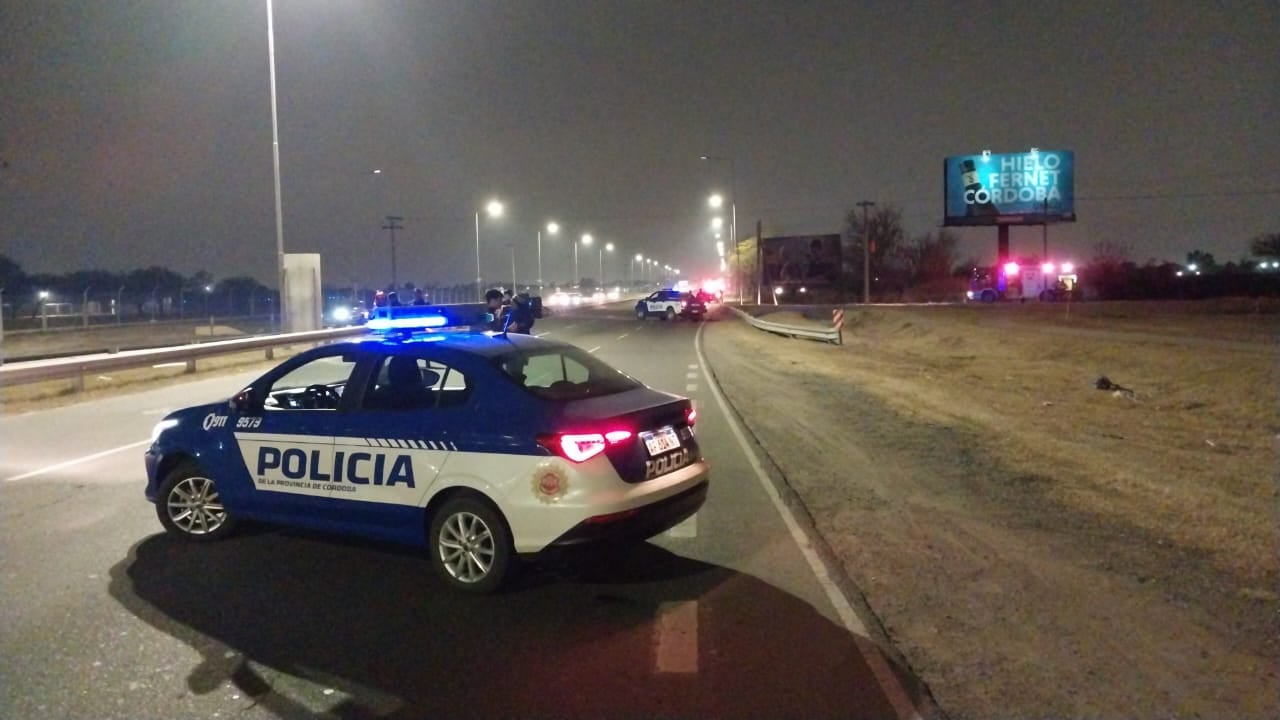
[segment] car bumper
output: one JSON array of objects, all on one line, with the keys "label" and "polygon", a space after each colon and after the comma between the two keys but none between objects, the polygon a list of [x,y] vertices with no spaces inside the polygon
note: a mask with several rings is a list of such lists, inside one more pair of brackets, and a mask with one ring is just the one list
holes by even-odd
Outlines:
[{"label": "car bumper", "polygon": [[148,449],[144,456],[144,460],[147,480],[145,495],[148,500],[154,503],[156,500],[158,481],[157,475],[162,456],[156,452],[154,446]]},{"label": "car bumper", "polygon": [[621,543],[642,541],[667,530],[682,522],[696,513],[705,502],[710,482],[705,479],[696,485],[659,501],[619,512],[589,518],[579,523],[551,543],[547,548],[565,548],[591,543]]}]

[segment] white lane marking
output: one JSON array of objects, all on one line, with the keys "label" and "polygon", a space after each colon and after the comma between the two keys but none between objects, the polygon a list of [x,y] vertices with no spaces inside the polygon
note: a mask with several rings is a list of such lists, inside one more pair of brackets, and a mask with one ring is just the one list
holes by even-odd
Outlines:
[{"label": "white lane marking", "polygon": [[630,335],[630,333],[625,333],[617,337],[618,341],[624,339]]},{"label": "white lane marking", "polygon": [[535,337],[543,337],[552,333],[549,331],[535,334]]},{"label": "white lane marking", "polygon": [[689,370],[697,370],[699,366],[700,365],[694,364],[689,364],[688,367]]},{"label": "white lane marking", "polygon": [[697,601],[684,601],[671,603],[660,603],[658,610],[658,621],[655,625],[655,662],[657,673],[696,673],[698,669],[698,608]]},{"label": "white lane marking", "polygon": [[601,346],[596,346],[586,351],[589,353],[594,353],[599,350]]},{"label": "white lane marking", "polygon": [[562,329],[567,330],[574,328],[577,324],[575,323],[567,325]]},{"label": "white lane marking", "polygon": [[687,383],[686,386],[686,392],[696,392],[698,389],[698,385],[695,383]]},{"label": "white lane marking", "polygon": [[[840,619],[850,633],[869,638],[865,625],[857,615],[848,599],[835,583],[828,568],[817,553],[793,514],[783,501],[756,454],[748,442],[740,424],[729,408],[722,392],[711,373],[706,372],[710,390],[734,436],[762,486],[786,525],[794,541],[801,552]],[[920,720],[920,716],[909,696],[880,653],[864,653],[864,658],[899,717],[905,720]],[[702,336],[706,325],[700,325],[694,339],[696,354],[703,369],[708,366],[702,348]]]},{"label": "white lane marking", "polygon": [[151,440],[147,439],[114,448],[31,471],[26,473],[4,479],[7,482],[18,481],[50,473],[123,451],[150,444]]},{"label": "white lane marking", "polygon": [[165,368],[174,367],[181,367],[187,364],[184,360],[180,362],[172,362],[156,364],[152,365],[153,369]]},{"label": "white lane marking", "polygon": [[167,414],[171,410],[168,408],[155,408],[157,409],[144,410],[141,414],[145,416],[160,415]]},{"label": "white lane marking", "polygon": [[691,380],[696,380],[699,376],[697,372],[692,372],[692,371],[686,374],[686,379]]},{"label": "white lane marking", "polygon": [[697,538],[697,515],[696,513],[670,529],[665,533],[668,537],[677,538]]}]

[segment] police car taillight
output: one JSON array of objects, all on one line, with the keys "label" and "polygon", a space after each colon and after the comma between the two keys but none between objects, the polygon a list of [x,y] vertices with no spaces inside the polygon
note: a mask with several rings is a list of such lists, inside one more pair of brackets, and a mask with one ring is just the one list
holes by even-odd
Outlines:
[{"label": "police car taillight", "polygon": [[696,409],[690,407],[686,414],[686,421],[689,426],[694,426],[697,416]]},{"label": "police car taillight", "polygon": [[570,433],[540,436],[538,440],[539,444],[551,451],[574,462],[584,462],[601,453],[609,446],[624,442],[632,437],[633,433],[628,430],[615,430],[605,433]]}]

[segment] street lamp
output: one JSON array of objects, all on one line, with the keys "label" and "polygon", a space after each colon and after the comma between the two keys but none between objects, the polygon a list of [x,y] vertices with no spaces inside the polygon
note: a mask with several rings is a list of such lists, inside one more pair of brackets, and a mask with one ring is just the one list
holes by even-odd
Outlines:
[{"label": "street lamp", "polygon": [[[743,283],[741,279],[742,269],[739,255],[738,236],[736,225],[736,168],[734,159],[730,157],[704,155],[699,158],[703,161],[727,161],[730,167],[730,205],[731,211],[730,228],[735,254],[737,282],[738,286],[739,303],[743,302]],[[720,208],[723,204],[723,198],[717,194],[708,199],[710,206],[714,209]]]},{"label": "street lamp", "polygon": [[637,253],[631,260],[629,263],[629,282],[633,289],[635,285],[634,271],[636,263],[641,262],[643,258],[642,254]]},{"label": "street lamp", "polygon": [[[480,211],[475,212],[475,247],[476,269],[476,290],[478,299],[482,297],[483,292],[480,253]],[[495,199],[490,201],[485,207],[485,211],[490,218],[496,218],[502,216],[504,209],[502,203]]]},{"label": "street lamp", "polygon": [[614,251],[614,243],[606,243],[599,251],[599,276],[600,274],[599,282],[602,287],[605,283],[605,278],[603,268],[603,254],[605,251],[612,252]]},{"label": "street lamp", "polygon": [[712,219],[712,228],[717,231],[722,229],[723,225],[723,218],[718,216]]},{"label": "street lamp", "polygon": [[[541,244],[542,238],[542,230],[540,229],[537,234],[538,286],[540,295],[544,287]],[[547,224],[546,230],[549,235],[557,235],[560,228],[557,222],[552,221]]]},{"label": "street lamp", "polygon": [[583,234],[578,242],[574,246],[574,271],[573,286],[576,287],[580,281],[580,277],[578,253],[578,249],[579,245],[590,246],[593,240],[591,234]]},{"label": "street lamp", "polygon": [[[276,237],[278,290],[281,300],[279,312],[282,327],[287,316],[287,295],[284,284],[285,280],[283,227],[278,121],[273,6],[272,0],[267,0],[269,47],[270,98],[272,127],[272,144]],[[292,330],[291,323],[285,330]]]}]

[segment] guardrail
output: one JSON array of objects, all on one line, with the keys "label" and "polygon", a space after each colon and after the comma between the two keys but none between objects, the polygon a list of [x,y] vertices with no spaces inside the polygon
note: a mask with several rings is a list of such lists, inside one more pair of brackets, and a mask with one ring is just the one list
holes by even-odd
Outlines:
[{"label": "guardrail", "polygon": [[265,350],[266,359],[274,359],[274,348],[297,344],[318,343],[369,332],[363,326],[350,327],[242,338],[144,350],[123,351],[116,353],[103,353],[34,361],[8,363],[0,367],[0,386],[8,386],[58,380],[72,379],[74,391],[83,391],[85,375],[111,370],[130,369],[168,363],[185,363],[187,373],[195,372],[197,360],[216,356],[255,350]]},{"label": "guardrail", "polygon": [[735,314],[744,319],[751,325],[760,330],[789,337],[815,340],[839,345],[843,344],[842,330],[843,318],[843,309],[838,309],[840,323],[835,323],[833,317],[833,326],[829,328],[790,325],[768,321],[751,315],[734,306],[728,306]]}]

